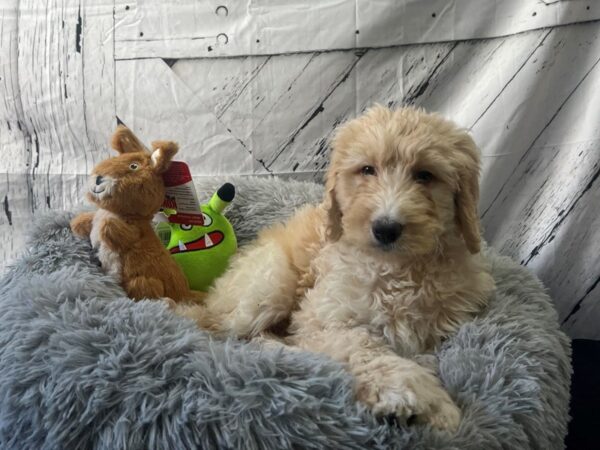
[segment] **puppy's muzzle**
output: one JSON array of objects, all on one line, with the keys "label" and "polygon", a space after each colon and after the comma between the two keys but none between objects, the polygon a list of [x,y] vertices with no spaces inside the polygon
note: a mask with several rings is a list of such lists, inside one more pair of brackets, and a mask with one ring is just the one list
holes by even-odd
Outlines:
[{"label": "puppy's muzzle", "polygon": [[386,219],[377,219],[372,225],[372,233],[377,242],[383,245],[390,245],[397,241],[400,237],[402,233],[403,225],[400,223],[392,220]]}]

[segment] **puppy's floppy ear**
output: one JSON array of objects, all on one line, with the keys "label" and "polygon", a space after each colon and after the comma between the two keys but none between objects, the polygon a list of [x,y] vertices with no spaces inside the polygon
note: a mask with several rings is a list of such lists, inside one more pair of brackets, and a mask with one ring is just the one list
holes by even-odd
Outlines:
[{"label": "puppy's floppy ear", "polygon": [[337,200],[335,186],[336,188],[337,177],[337,173],[331,165],[327,173],[325,188],[325,196],[323,204],[327,212],[326,233],[327,239],[333,242],[338,241],[342,234],[342,213]]},{"label": "puppy's floppy ear", "polygon": [[478,150],[473,140],[468,134],[464,133],[457,145],[462,154],[461,162],[459,170],[458,190],[456,194],[456,218],[458,225],[468,249],[473,255],[480,251],[480,245],[481,241],[480,232],[480,225],[478,212],[479,190],[479,173],[480,167]]},{"label": "puppy's floppy ear", "polygon": [[172,159],[178,150],[178,144],[174,142],[170,141],[154,141],[151,143],[153,150],[151,157],[153,167],[155,172],[162,173],[166,171],[170,165]]},{"label": "puppy's floppy ear", "polygon": [[146,147],[142,144],[140,140],[134,135],[132,131],[123,125],[119,125],[113,135],[111,140],[111,144],[114,149],[121,154],[127,153],[138,152],[142,152],[147,151]]}]

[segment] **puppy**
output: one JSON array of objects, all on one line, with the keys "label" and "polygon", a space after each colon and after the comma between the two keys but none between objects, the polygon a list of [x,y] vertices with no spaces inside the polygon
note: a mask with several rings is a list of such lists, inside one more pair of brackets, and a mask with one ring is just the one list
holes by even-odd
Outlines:
[{"label": "puppy", "polygon": [[333,141],[333,151],[327,176],[325,197],[321,205],[304,207],[284,225],[276,225],[266,230],[234,260],[229,271],[218,280],[208,296],[204,310],[194,309],[185,311],[202,326],[218,333],[247,337],[256,336],[282,323],[288,325],[286,343],[295,347],[325,354],[345,364],[354,377],[356,397],[379,415],[394,414],[401,418],[415,417],[418,422],[426,422],[437,428],[455,430],[460,423],[460,412],[430,368],[419,365],[416,361],[433,352],[443,340],[482,309],[495,286],[488,268],[480,256],[480,230],[477,210],[479,163],[478,150],[469,135],[441,117],[410,108],[392,111],[379,105],[340,128]]}]

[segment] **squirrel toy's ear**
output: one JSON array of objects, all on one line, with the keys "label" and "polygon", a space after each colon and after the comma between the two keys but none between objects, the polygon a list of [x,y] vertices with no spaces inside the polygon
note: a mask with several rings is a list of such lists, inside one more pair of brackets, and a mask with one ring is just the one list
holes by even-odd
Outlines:
[{"label": "squirrel toy's ear", "polygon": [[127,153],[138,152],[144,152],[148,151],[138,138],[134,135],[132,131],[123,125],[119,125],[114,133],[112,137],[111,144],[114,149],[121,154]]},{"label": "squirrel toy's ear", "polygon": [[174,142],[170,141],[155,141],[151,143],[153,150],[151,158],[154,169],[157,173],[161,173],[165,172],[168,168],[174,156],[178,150],[178,144]]}]

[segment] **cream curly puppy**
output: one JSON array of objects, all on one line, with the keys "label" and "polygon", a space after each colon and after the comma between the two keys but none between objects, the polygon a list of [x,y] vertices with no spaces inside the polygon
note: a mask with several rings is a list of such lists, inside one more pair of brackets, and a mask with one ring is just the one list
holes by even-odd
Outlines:
[{"label": "cream curly puppy", "polygon": [[394,414],[402,418],[413,416],[438,428],[456,430],[460,420],[460,412],[431,369],[416,363],[422,355],[432,353],[439,343],[484,307],[495,283],[480,255],[480,232],[477,208],[479,164],[478,150],[468,134],[440,117],[410,107],[393,111],[376,105],[360,117],[341,126],[333,141],[333,151],[327,177],[325,198],[321,205],[304,207],[284,225],[277,225],[263,231],[256,242],[241,253],[224,276],[217,281],[206,301],[206,310],[192,309],[184,313],[196,318],[200,325],[217,332],[246,337],[256,336],[281,323],[288,325],[286,344],[325,354],[345,364],[356,380],[356,396],[378,415]]}]

